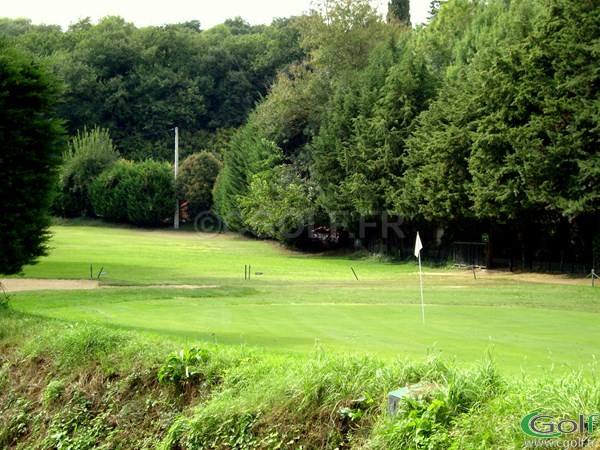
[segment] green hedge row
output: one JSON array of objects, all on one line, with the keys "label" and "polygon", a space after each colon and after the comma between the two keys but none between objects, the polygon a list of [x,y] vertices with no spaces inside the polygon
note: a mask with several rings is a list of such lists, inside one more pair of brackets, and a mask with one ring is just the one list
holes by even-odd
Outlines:
[{"label": "green hedge row", "polygon": [[108,130],[96,127],[91,130],[86,129],[71,140],[68,150],[63,156],[63,162],[51,212],[62,217],[97,216],[112,222],[129,223],[140,226],[160,226],[172,220],[175,207],[175,200],[180,199],[182,206],[182,217],[189,220],[212,207],[212,189],[222,164],[213,154],[205,151],[191,155],[182,162],[178,179],[174,183],[173,168],[169,163],[150,160],[135,162],[121,159],[113,144]]},{"label": "green hedge row", "polygon": [[173,175],[171,166],[167,163],[150,160],[142,162],[132,162],[120,159],[113,167],[101,173],[91,184],[89,188],[89,196],[94,213],[108,221],[129,223],[144,226],[155,226],[163,224],[172,218],[175,207],[175,196],[173,184]]}]

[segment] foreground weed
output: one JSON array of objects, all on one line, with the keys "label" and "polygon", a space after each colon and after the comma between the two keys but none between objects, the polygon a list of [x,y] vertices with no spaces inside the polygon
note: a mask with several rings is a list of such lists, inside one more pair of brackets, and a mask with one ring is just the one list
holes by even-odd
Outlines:
[{"label": "foreground weed", "polygon": [[211,356],[209,351],[205,349],[194,348],[185,348],[177,352],[171,353],[160,368],[158,372],[158,381],[164,383],[172,383],[176,385],[180,385],[185,382],[189,382],[202,377],[204,367],[209,361]]},{"label": "foreground weed", "polygon": [[55,403],[61,398],[64,393],[66,386],[64,380],[51,380],[44,391],[43,397],[43,401],[44,405],[50,405]]},{"label": "foreground weed", "polygon": [[5,310],[9,308],[9,304],[11,296],[8,294],[3,284],[0,281],[0,310]]},{"label": "foreground weed", "polygon": [[29,427],[31,416],[32,404],[24,398],[17,398],[4,405],[0,405],[0,445],[4,448],[11,448],[24,435],[29,431]]},{"label": "foreground weed", "polygon": [[108,430],[106,424],[106,420],[110,414],[110,410],[105,411],[101,414],[95,415],[92,403],[82,392],[76,392],[69,402],[58,414],[54,416],[49,428],[47,436],[44,443],[47,448],[66,448],[75,450],[85,450],[98,448],[98,443],[102,441]]},{"label": "foreground weed", "polygon": [[87,324],[76,323],[65,326],[56,337],[55,330],[47,333],[43,336],[30,342],[27,349],[29,354],[33,356],[48,352],[53,357],[53,363],[65,371],[91,364],[93,362],[101,362],[110,359],[109,355],[114,355],[123,347],[127,339],[123,333],[99,326],[94,326]]}]

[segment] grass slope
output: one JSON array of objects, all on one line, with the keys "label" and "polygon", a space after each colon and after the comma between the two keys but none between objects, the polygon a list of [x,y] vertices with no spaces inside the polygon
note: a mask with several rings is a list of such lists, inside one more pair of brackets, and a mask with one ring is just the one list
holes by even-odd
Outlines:
[{"label": "grass slope", "polygon": [[[559,418],[574,418],[600,411],[600,384],[576,371],[565,375],[547,373],[535,380],[527,376],[506,381],[489,359],[467,366],[432,357],[424,361],[391,361],[374,357],[343,356],[320,348],[306,355],[285,355],[249,347],[202,344],[199,349],[185,347],[185,337],[155,336],[93,324],[64,322],[15,312],[0,303],[0,448],[23,449],[138,449],[191,450],[226,449],[249,450],[347,449],[364,450],[415,449],[419,450],[510,449],[528,448],[530,439],[520,429],[521,419],[534,410]],[[387,394],[394,388],[419,384],[419,394],[401,402],[396,416],[387,415]],[[542,448],[569,448],[569,439],[598,439],[597,432],[562,436],[560,442],[537,439]]]},{"label": "grass slope", "polygon": [[[245,344],[287,352],[311,353],[317,344],[331,351],[370,352],[388,359],[423,358],[435,352],[465,363],[481,359],[490,349],[501,370],[508,374],[539,373],[549,369],[567,371],[571,368],[588,367],[598,353],[600,306],[600,291],[584,286],[547,284],[518,280],[513,277],[480,275],[476,281],[469,272],[427,270],[424,276],[427,324],[422,324],[417,269],[413,264],[399,265],[373,260],[353,260],[347,257],[308,256],[287,251],[271,243],[248,240],[238,236],[80,226],[55,226],[51,255],[25,271],[25,276],[44,278],[86,278],[93,263],[95,274],[102,266],[109,274],[101,278],[106,288],[93,291],[44,292],[24,292],[13,295],[12,305],[16,310],[59,319],[95,322],[161,334],[227,344]],[[144,285],[186,284],[218,286],[204,289],[152,288]],[[250,281],[243,281],[244,264],[252,264],[252,272],[264,272]],[[350,267],[355,268],[360,280],[355,280]]]}]

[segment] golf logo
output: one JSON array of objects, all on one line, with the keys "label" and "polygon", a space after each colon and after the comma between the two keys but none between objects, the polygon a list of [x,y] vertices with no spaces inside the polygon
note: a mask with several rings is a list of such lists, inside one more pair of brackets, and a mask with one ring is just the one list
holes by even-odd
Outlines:
[{"label": "golf logo", "polygon": [[521,421],[521,428],[524,433],[533,438],[559,438],[565,435],[570,435],[576,433],[581,434],[585,433],[591,435],[597,429],[599,420],[599,413],[594,413],[589,415],[579,414],[577,419],[566,418],[560,420],[551,415],[545,415],[536,411],[525,416]]}]

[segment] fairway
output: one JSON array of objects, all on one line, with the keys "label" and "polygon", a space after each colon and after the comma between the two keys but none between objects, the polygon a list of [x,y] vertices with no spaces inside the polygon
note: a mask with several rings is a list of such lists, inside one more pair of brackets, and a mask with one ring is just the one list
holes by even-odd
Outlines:
[{"label": "fairway", "polygon": [[[13,295],[12,304],[17,310],[68,321],[100,322],[113,326],[224,344],[243,344],[267,348],[279,352],[312,353],[317,346],[328,352],[373,353],[386,358],[424,358],[432,352],[465,363],[481,360],[489,350],[503,372],[509,374],[532,373],[592,366],[598,354],[600,307],[600,289],[555,277],[523,276],[481,272],[476,281],[470,271],[427,269],[424,274],[426,323],[422,323],[417,268],[412,264],[394,264],[371,260],[358,260],[337,256],[310,256],[286,250],[270,242],[249,240],[236,235],[141,230],[84,226],[55,226],[51,254],[36,266],[26,268],[25,276],[32,278],[88,279],[92,263],[95,277],[102,267],[107,274],[100,277],[101,288],[90,290],[17,292]],[[247,263],[252,266],[253,278],[249,281],[244,281],[244,267]],[[355,280],[351,267],[355,270],[360,280]]]}]

